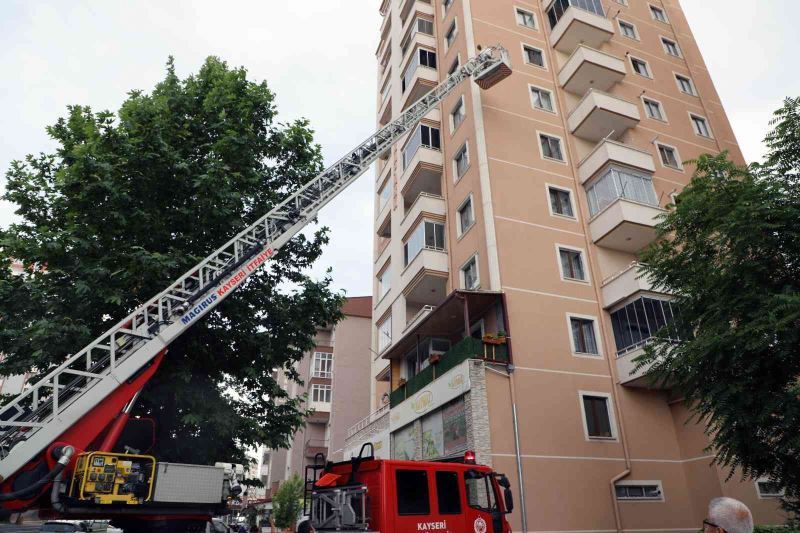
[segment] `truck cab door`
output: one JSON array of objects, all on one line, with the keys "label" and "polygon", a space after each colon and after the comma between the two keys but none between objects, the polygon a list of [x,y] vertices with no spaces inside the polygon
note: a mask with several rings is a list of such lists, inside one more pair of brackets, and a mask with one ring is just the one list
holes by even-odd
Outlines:
[{"label": "truck cab door", "polygon": [[503,533],[503,515],[498,501],[498,497],[491,473],[482,472],[477,470],[467,470],[464,474],[466,497],[468,507],[465,514],[467,532],[482,533]]}]

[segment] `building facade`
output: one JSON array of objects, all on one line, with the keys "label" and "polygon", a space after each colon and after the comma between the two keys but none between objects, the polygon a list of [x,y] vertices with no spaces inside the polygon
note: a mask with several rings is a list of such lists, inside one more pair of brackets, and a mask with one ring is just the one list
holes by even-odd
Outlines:
[{"label": "building facade", "polygon": [[727,472],[713,465],[702,426],[687,423],[690,413],[666,386],[655,386],[631,363],[652,335],[673,316],[669,295],[657,292],[638,274],[637,253],[654,239],[656,221],[691,178],[692,167],[681,162],[726,149],[738,163],[744,159],[678,0],[384,0],[378,49],[378,125],[383,126],[485,47],[500,44],[509,51],[514,74],[487,92],[466,81],[377,165],[375,189],[374,303],[372,337],[372,414],[348,431],[347,453],[356,453],[362,442],[378,442],[381,456],[415,459],[453,458],[472,448],[480,461],[511,477],[518,505],[511,518],[515,531],[697,531],[712,497],[727,495],[747,502],[758,523],[782,523],[773,485],[727,480]]},{"label": "building facade", "polygon": [[306,465],[312,463],[316,454],[321,453],[328,459],[338,461],[343,459],[345,436],[348,428],[370,413],[371,396],[370,383],[370,354],[372,297],[348,297],[343,307],[344,318],[334,326],[318,329],[315,338],[315,348],[296,364],[295,368],[305,385],[301,386],[283,372],[278,372],[277,381],[293,398],[307,393],[307,407],[314,410],[304,426],[295,432],[290,449],[271,450],[267,449],[259,450],[259,471],[262,481],[269,490],[267,497],[271,497],[282,481],[296,474],[304,476]]}]

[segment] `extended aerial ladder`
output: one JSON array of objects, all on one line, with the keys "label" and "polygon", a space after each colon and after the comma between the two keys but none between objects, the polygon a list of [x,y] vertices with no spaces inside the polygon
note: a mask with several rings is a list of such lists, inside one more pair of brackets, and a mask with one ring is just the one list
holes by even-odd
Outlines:
[{"label": "extended aerial ladder", "polygon": [[[213,309],[311,221],[324,206],[361,175],[463,81],[471,77],[482,89],[488,89],[511,74],[507,51],[498,46],[486,48],[394,120],[381,129],[191,269],[162,292],[136,309],[80,351],[66,360],[0,410],[0,504],[6,509],[23,509],[42,494],[56,469],[64,469],[67,465],[60,451],[67,447],[84,450],[106,430],[115,417],[126,410],[158,366],[171,342]],[[56,466],[60,456],[62,467]]]}]

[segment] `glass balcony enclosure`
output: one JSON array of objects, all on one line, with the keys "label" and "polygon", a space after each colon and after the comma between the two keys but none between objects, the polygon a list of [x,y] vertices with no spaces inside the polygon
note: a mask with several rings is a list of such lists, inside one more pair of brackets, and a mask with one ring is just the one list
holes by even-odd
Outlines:
[{"label": "glass balcony enclosure", "polygon": [[429,357],[434,354],[441,355],[447,352],[451,348],[451,343],[448,339],[436,338],[427,338],[407,352],[404,358],[404,376],[407,380],[415,376],[430,365]]},{"label": "glass balcony enclosure", "polygon": [[600,0],[555,0],[547,12],[548,17],[551,29],[555,27],[566,11],[570,7],[574,7],[605,17],[604,11]]},{"label": "glass balcony enclosure", "polygon": [[436,52],[423,48],[418,48],[415,52],[413,57],[403,73],[402,82],[402,90],[403,94],[410,87],[412,79],[418,67],[422,66],[434,69],[437,69],[437,61]]},{"label": "glass balcony enclosure", "polygon": [[653,206],[658,206],[658,201],[651,177],[622,167],[611,167],[587,188],[587,196],[589,204],[590,215],[593,216],[602,211],[617,200],[621,198]]},{"label": "glass balcony enclosure", "polygon": [[432,21],[421,17],[416,17],[416,20],[412,24],[412,28],[411,32],[403,42],[401,48],[403,57],[405,57],[409,47],[417,33],[424,34],[430,36],[434,36],[434,27]]},{"label": "glass balcony enclosure", "polygon": [[641,297],[629,303],[611,314],[612,325],[617,351],[617,357],[622,356],[644,345],[655,336],[657,332],[668,324],[672,322],[677,312],[676,306],[669,301],[650,297]]},{"label": "glass balcony enclosure", "polygon": [[402,157],[403,169],[406,169],[409,163],[413,158],[419,148],[424,147],[432,149],[439,150],[441,146],[440,133],[439,129],[421,123],[416,129],[411,136],[403,149]]},{"label": "glass balcony enclosure", "polygon": [[413,231],[408,239],[404,244],[404,266],[406,266],[424,249],[439,251],[445,251],[445,228],[443,223],[427,220],[423,220]]}]

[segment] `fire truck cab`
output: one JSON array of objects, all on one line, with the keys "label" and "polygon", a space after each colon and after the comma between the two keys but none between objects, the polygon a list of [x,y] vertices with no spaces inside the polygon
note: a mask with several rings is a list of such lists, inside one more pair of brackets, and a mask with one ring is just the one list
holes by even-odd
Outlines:
[{"label": "fire truck cab", "polygon": [[364,531],[384,533],[438,532],[445,533],[510,533],[511,529],[505,515],[513,511],[513,500],[508,479],[504,474],[495,473],[490,467],[475,464],[475,454],[466,452],[464,459],[457,462],[425,462],[375,459],[372,455],[364,457],[363,453],[346,462],[309,465],[306,470],[305,511],[316,531]]}]

